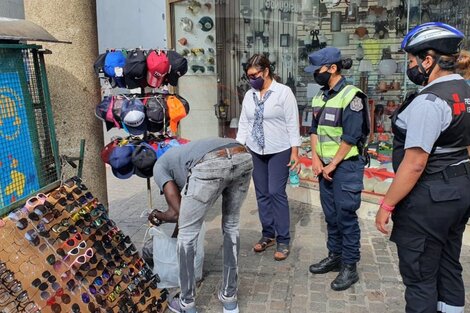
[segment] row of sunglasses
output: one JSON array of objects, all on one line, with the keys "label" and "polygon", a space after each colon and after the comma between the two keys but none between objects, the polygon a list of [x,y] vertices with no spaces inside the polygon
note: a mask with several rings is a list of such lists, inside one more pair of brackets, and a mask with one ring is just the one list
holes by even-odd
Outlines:
[{"label": "row of sunglasses", "polygon": [[[47,270],[32,281],[32,285],[53,312],[60,312],[56,299],[60,299],[66,305],[62,298],[64,292],[71,292],[85,304],[90,312],[161,312],[168,293],[163,289],[158,294],[157,285],[159,279],[158,275],[153,275],[152,271],[139,255],[130,237],[125,235],[108,216],[106,208],[90,193],[78,177],[74,177],[63,183],[60,187],[48,194],[40,194],[27,200],[24,207],[7,215],[16,225],[17,229],[24,234],[24,238],[45,257],[44,263],[51,266],[57,276],[53,275]],[[73,303],[71,312],[80,312],[80,305]]]},{"label": "row of sunglasses", "polygon": [[33,313],[40,312],[39,308],[34,301],[31,300],[27,292],[23,287],[20,281],[16,279],[13,272],[9,270],[5,262],[0,259],[0,308],[1,308],[0,312],[22,312]]}]

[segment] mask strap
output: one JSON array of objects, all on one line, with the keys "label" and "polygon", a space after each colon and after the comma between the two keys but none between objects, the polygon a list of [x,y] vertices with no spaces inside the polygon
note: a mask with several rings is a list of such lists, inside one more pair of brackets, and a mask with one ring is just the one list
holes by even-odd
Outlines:
[{"label": "mask strap", "polygon": [[427,72],[422,65],[422,59],[419,57],[417,57],[417,61],[419,69],[423,72],[425,78],[424,85],[427,85],[429,77],[437,63],[434,57],[431,56],[433,59],[434,60],[432,65],[431,66]]}]

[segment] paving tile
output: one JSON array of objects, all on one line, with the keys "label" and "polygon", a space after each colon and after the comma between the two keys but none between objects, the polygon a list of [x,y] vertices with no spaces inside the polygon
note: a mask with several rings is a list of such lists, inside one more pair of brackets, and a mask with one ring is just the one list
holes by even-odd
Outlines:
[{"label": "paving tile", "polygon": [[[288,259],[280,263],[273,259],[274,247],[262,253],[253,253],[252,246],[260,237],[260,228],[254,191],[251,187],[249,193],[242,209],[240,231],[241,241],[239,263],[239,301],[240,313],[300,313],[309,312],[324,313],[346,312],[355,313],[372,312],[376,313],[389,312],[403,312],[405,304],[403,295],[404,289],[398,270],[396,246],[375,230],[373,221],[360,219],[361,233],[361,260],[358,265],[360,281],[347,291],[337,292],[330,290],[330,283],[338,273],[329,273],[321,275],[313,275],[308,270],[309,265],[319,261],[327,255],[326,244],[326,227],[321,207],[312,206],[290,199],[291,215],[291,253]],[[141,249],[147,228],[146,212],[150,209],[146,180],[135,177],[125,180],[119,180],[113,177],[108,168],[108,192],[110,215],[124,232],[130,235],[137,247]],[[206,219],[205,254],[203,270],[203,280],[197,290],[196,299],[199,313],[220,313],[223,307],[217,298],[217,292],[222,280],[222,236],[220,228],[221,202],[219,199],[208,213]],[[166,208],[164,197],[160,195],[155,183],[151,181],[152,208]],[[466,298],[470,303],[470,262],[462,262],[467,293]],[[469,259],[470,254],[469,247],[463,247],[461,260]]]}]

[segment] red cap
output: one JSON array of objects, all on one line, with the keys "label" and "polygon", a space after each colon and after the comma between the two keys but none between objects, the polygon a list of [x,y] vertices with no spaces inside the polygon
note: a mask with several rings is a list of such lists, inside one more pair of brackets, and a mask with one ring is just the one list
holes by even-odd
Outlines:
[{"label": "red cap", "polygon": [[167,55],[162,51],[157,52],[152,50],[147,57],[147,69],[148,67],[147,80],[149,86],[156,88],[160,87],[164,79],[165,75],[169,72],[170,68],[170,64]]},{"label": "red cap", "polygon": [[103,162],[109,164],[109,158],[112,151],[119,145],[120,139],[116,139],[107,144],[101,151],[100,154],[100,156]]}]

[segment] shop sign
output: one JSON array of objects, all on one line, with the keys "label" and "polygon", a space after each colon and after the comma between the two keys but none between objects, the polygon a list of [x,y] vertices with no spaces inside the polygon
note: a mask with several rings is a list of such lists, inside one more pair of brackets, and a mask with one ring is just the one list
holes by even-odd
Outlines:
[{"label": "shop sign", "polygon": [[300,4],[296,3],[292,3],[291,1],[270,0],[265,0],[265,7],[268,9],[278,9],[283,12],[290,13],[298,13],[302,10]]}]

